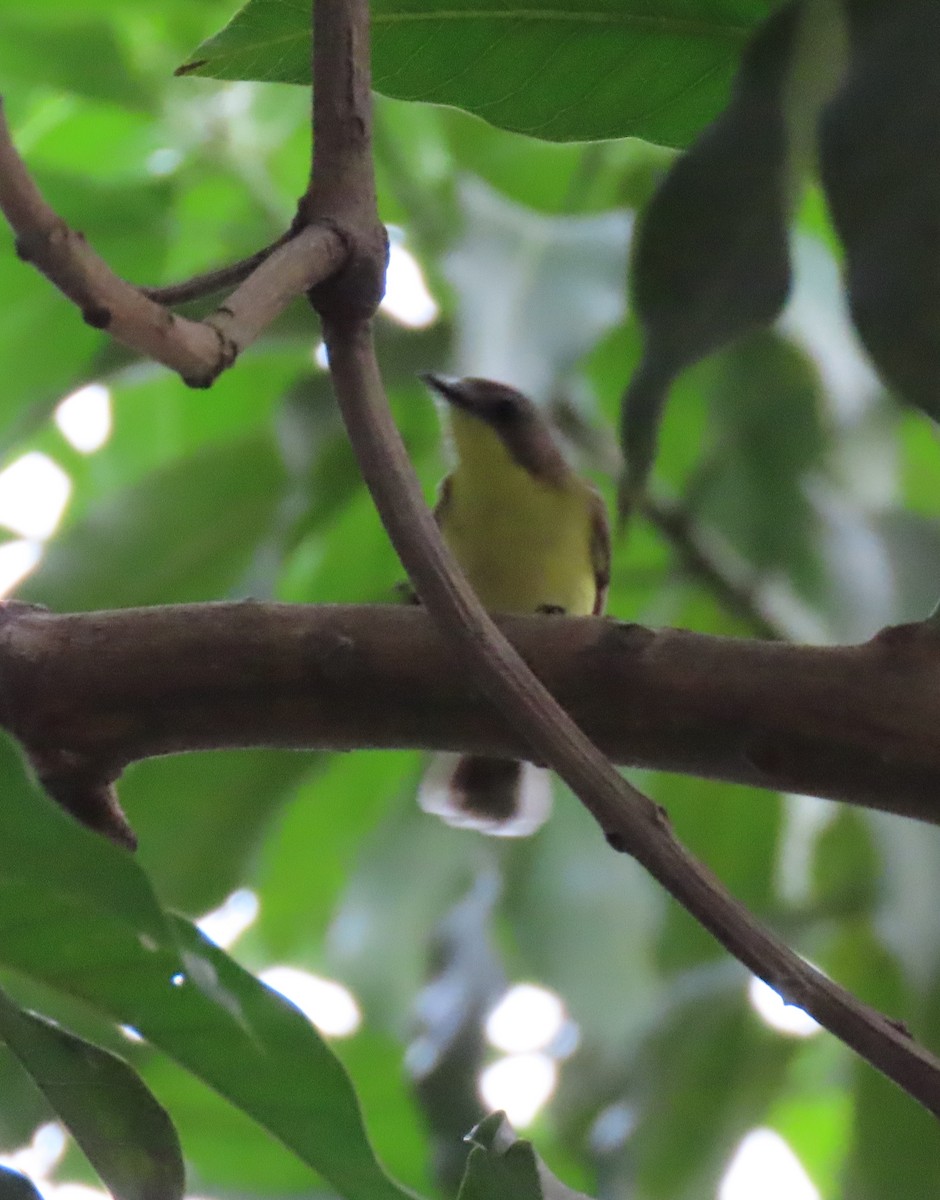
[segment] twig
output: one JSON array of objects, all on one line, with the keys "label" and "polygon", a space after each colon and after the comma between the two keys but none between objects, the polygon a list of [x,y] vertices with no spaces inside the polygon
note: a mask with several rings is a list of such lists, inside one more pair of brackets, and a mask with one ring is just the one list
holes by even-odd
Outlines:
[{"label": "twig", "polygon": [[47,203],[14,147],[0,100],[0,208],[16,235],[17,255],[36,266],[51,282],[80,308],[85,322],[106,331],[123,344],[177,371],[189,386],[206,388],[289,303],[334,271],[343,259],[344,245],[332,229],[323,226],[297,227],[298,232],[264,258],[227,301],[203,321],[192,321],[173,313],[115,274],[79,233],[71,229]]},{"label": "twig", "polygon": [[[893,1024],[811,967],[759,924],[674,838],[664,812],[626,782],[578,729],[492,623],[448,554],[425,503],[384,396],[367,315],[371,293],[358,310],[349,298],[355,282],[348,278],[346,290],[320,292],[319,304],[335,390],[361,468],[381,516],[415,588],[479,684],[535,755],[555,768],[593,814],[612,848],[631,854],[736,957],[792,1003],[800,1005],[932,1111],[940,1116],[940,1063]],[[371,175],[367,0],[314,0],[314,73],[317,156],[325,142],[329,147],[312,191],[330,199],[320,215],[354,213],[346,233],[365,255],[375,217],[368,214]],[[341,131],[353,133],[352,142],[339,151]],[[379,267],[362,270],[370,285]]]},{"label": "twig", "polygon": [[247,278],[256,267],[294,235],[290,229],[268,246],[241,260],[174,284],[155,287],[140,287],[143,294],[158,303],[169,306],[185,303],[218,293],[230,287],[236,286]]}]

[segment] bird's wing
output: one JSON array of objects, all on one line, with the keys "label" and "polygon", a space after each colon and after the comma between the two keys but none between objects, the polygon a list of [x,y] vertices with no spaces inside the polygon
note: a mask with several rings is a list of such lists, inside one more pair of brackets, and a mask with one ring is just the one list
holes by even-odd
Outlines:
[{"label": "bird's wing", "polygon": [[441,482],[438,489],[438,494],[433,513],[436,522],[439,528],[442,526],[444,515],[451,499],[452,477],[449,473]]},{"label": "bird's wing", "polygon": [[595,581],[596,592],[593,613],[598,616],[604,612],[610,579],[611,549],[611,540],[610,525],[606,505],[601,495],[592,489],[590,495],[591,539],[590,549]]}]

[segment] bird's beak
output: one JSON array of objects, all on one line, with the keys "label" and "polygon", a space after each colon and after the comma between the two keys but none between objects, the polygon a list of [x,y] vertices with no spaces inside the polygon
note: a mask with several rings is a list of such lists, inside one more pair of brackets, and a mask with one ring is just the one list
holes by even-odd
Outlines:
[{"label": "bird's beak", "polygon": [[448,402],[459,408],[469,408],[462,384],[460,379],[429,372],[422,372],[418,376],[428,387]]}]

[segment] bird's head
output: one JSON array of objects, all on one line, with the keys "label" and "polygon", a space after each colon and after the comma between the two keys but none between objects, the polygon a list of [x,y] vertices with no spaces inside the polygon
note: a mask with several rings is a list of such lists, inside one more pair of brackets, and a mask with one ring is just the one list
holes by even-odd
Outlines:
[{"label": "bird's head", "polygon": [[506,384],[476,377],[453,378],[431,373],[425,373],[420,376],[427,386],[454,408],[489,425],[502,437],[508,431],[528,422],[541,419],[532,402],[522,393]]},{"label": "bird's head", "polygon": [[568,468],[556,444],[548,423],[534,403],[520,391],[506,384],[476,377],[452,378],[425,372],[421,377],[428,387],[445,400],[452,410],[452,425],[459,455],[463,458],[477,439],[463,436],[461,427],[467,419],[473,424],[480,422],[492,430],[514,463],[550,483],[558,482],[566,476]]}]

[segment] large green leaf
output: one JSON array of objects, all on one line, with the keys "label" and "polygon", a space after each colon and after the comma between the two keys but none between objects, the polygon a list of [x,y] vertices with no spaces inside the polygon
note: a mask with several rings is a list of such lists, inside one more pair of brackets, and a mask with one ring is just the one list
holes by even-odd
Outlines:
[{"label": "large green leaf", "polygon": [[903,399],[937,419],[940,358],[937,319],[940,291],[935,264],[937,241],[936,215],[940,198],[940,178],[929,166],[940,151],[940,131],[933,115],[940,83],[940,11],[931,0],[875,0],[847,6],[852,36],[852,58],[841,89],[826,110],[821,127],[821,171],[835,225],[846,249],[847,286],[853,318],[867,349],[885,382]]},{"label": "large green leaf", "polygon": [[130,1066],[118,1057],[21,1008],[0,988],[0,1037],[15,1053],[108,1186],[116,1200],[181,1200],[184,1188],[184,1169],[178,1138],[166,1111],[159,1105]]},{"label": "large green leaf", "polygon": [[403,1200],[408,1194],[385,1175],[367,1141],[355,1092],[338,1059],[300,1012],[237,965],[182,918],[168,918],[157,905],[146,877],[132,857],[84,830],[48,804],[38,802],[6,742],[0,760],[5,800],[0,812],[0,965],[82,1000],[117,1023],[128,1025],[206,1082],[286,1144],[303,1161],[329,1179],[348,1200]]},{"label": "large green leaf", "polygon": [[[581,140],[632,136],[672,145],[684,145],[721,106],[726,97],[737,54],[752,29],[772,8],[771,0],[659,0],[654,5],[640,0],[598,0],[589,7],[562,0],[506,6],[501,0],[405,2],[401,0],[377,0],[372,5],[374,86],[389,96],[466,108],[498,126],[548,140]],[[197,48],[180,72],[219,78],[308,83],[310,56],[310,6],[301,0],[250,0],[225,28]]]}]

